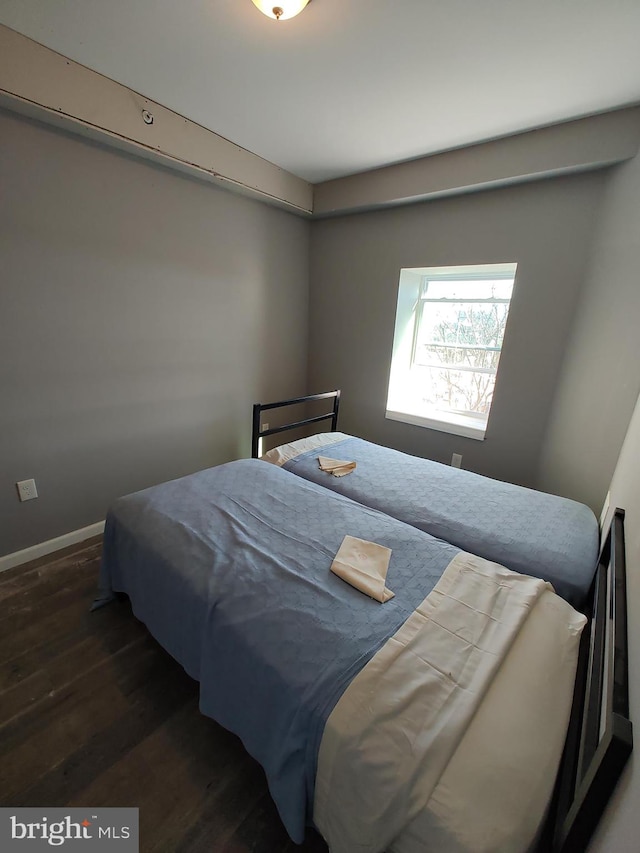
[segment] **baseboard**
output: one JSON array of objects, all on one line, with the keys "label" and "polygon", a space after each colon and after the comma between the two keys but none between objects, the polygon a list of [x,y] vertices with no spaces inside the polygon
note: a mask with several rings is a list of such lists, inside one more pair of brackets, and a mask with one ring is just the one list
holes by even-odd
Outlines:
[{"label": "baseboard", "polygon": [[13,553],[0,557],[0,572],[31,561],[103,533],[105,522],[101,521],[88,526]]}]

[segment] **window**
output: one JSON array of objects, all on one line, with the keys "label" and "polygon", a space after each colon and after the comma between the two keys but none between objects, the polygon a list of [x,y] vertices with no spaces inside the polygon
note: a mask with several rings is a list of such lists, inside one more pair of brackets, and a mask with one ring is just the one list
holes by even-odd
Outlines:
[{"label": "window", "polygon": [[484,438],[492,402],[516,271],[516,263],[433,268],[402,269],[400,277],[386,417],[478,439]]}]

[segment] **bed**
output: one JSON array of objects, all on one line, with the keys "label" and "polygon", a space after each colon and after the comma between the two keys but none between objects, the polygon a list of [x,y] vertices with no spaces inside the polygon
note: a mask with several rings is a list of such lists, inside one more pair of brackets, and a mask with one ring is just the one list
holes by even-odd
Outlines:
[{"label": "bed", "polygon": [[[577,660],[591,654],[590,670],[598,671],[599,644],[585,640],[585,617],[553,593],[545,581],[512,572],[371,508],[259,460],[238,460],[122,498],[113,504],[106,520],[100,604],[121,592],[129,596],[133,610],[158,641],[200,684],[200,710],[240,736],[249,752],[263,765],[275,804],[293,841],[302,841],[306,824],[315,823],[335,853],[376,853],[524,851],[545,840],[544,828],[557,839],[568,837],[564,821],[594,763],[586,752],[566,776],[563,811],[550,805],[570,714],[585,719],[587,688],[573,695]],[[381,605],[330,572],[330,567],[345,533],[392,549],[387,580],[395,596]],[[567,832],[598,810],[587,797],[588,809],[578,809]],[[597,688],[620,671],[619,660]],[[598,709],[598,733],[609,710]],[[603,568],[608,579],[613,570],[605,553]]]},{"label": "bed", "polygon": [[[419,458],[336,431],[339,391],[292,400],[254,406],[254,429],[253,452],[257,454],[259,438],[331,417],[332,430],[276,447],[262,455],[262,459],[392,516],[463,549],[522,573],[535,575],[552,583],[556,592],[580,610],[585,607],[597,564],[599,541],[598,523],[592,511],[581,503],[496,480],[426,459]],[[273,430],[259,430],[262,411],[318,400],[335,400],[331,412],[305,421],[283,425]],[[319,468],[318,456],[356,462],[356,468],[346,476],[337,477]]]}]

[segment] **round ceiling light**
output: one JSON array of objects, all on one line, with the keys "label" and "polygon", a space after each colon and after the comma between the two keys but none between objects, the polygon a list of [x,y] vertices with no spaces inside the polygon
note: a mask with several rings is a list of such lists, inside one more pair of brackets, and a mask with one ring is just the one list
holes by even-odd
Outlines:
[{"label": "round ceiling light", "polygon": [[279,21],[288,19],[294,17],[302,11],[311,0],[252,0],[255,6],[267,16]]}]

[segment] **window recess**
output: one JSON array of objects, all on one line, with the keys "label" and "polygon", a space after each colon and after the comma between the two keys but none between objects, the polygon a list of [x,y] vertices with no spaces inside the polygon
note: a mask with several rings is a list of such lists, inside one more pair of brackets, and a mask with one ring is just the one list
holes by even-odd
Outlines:
[{"label": "window recess", "polygon": [[403,269],[400,275],[386,417],[482,440],[485,435],[492,404],[516,272],[516,263],[505,264]]}]

